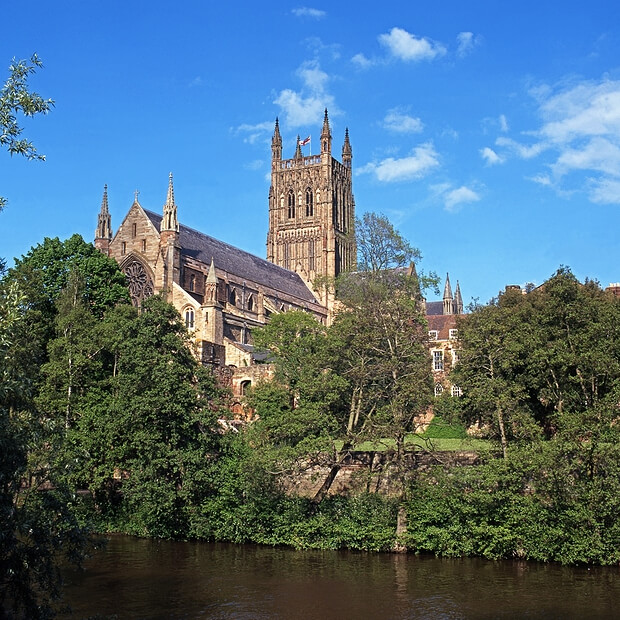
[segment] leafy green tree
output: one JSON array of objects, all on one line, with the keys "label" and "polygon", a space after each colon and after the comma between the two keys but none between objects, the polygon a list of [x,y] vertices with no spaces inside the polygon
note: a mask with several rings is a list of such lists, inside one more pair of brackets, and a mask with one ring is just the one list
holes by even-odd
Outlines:
[{"label": "leafy green tree", "polygon": [[[156,296],[145,301],[139,314],[134,308],[120,307],[106,313],[102,337],[112,375],[91,392],[67,437],[77,463],[75,477],[90,489],[100,505],[111,517],[120,519],[121,527],[131,533],[162,537],[187,537],[192,509],[209,489],[207,471],[214,452],[218,436],[215,431],[219,392],[212,374],[198,364],[191,351],[188,334],[180,316],[172,306]],[[116,496],[112,483],[116,479],[120,484],[121,496]]]},{"label": "leafy green tree", "polygon": [[[37,69],[43,66],[41,61],[37,55],[33,54],[29,61],[25,60],[13,60],[9,68],[10,73],[9,77],[0,91],[0,146],[7,148],[11,155],[16,154],[22,155],[30,159],[44,160],[45,156],[38,153],[32,142],[21,137],[23,131],[18,122],[18,114],[30,117],[40,114],[47,114],[55,103],[50,99],[44,99],[36,93],[29,90],[28,79]],[[0,196],[0,212],[6,204],[6,199]]]},{"label": "leafy green tree", "polygon": [[[16,359],[27,344],[30,336],[24,314],[24,298],[16,284],[12,284],[0,291],[0,612],[13,614],[17,617],[44,618],[52,614],[54,600],[60,596],[60,581],[59,560],[63,556],[78,561],[86,549],[85,532],[78,524],[72,506],[71,496],[58,471],[53,467],[46,425],[41,423],[34,406],[35,385]],[[37,464],[33,463],[32,454],[45,455]],[[22,491],[22,483],[29,478],[30,486]],[[44,485],[50,488],[44,492],[40,490]]]}]

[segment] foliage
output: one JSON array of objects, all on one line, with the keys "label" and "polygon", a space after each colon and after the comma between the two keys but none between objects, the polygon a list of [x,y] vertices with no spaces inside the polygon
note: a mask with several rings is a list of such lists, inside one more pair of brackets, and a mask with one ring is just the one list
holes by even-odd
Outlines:
[{"label": "foliage", "polygon": [[[44,160],[45,156],[38,153],[32,142],[21,138],[22,129],[18,124],[18,113],[30,117],[40,114],[47,114],[55,103],[50,99],[44,99],[36,93],[29,90],[28,77],[44,65],[35,53],[29,60],[13,60],[9,67],[10,75],[0,91],[0,146],[7,149],[11,155],[16,154],[22,155],[30,159]],[[6,199],[0,197],[0,212],[6,203]]]}]

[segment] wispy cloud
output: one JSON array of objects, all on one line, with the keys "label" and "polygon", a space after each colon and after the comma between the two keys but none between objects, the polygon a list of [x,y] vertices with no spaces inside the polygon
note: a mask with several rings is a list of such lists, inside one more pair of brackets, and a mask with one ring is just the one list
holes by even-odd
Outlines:
[{"label": "wispy cloud", "polygon": [[473,51],[481,42],[481,37],[475,35],[471,32],[462,32],[457,35],[457,54],[459,57],[463,57],[467,55]]},{"label": "wispy cloud", "polygon": [[284,89],[276,96],[274,103],[280,107],[286,123],[291,127],[320,123],[323,118],[323,112],[325,108],[330,108],[332,115],[337,112],[333,96],[327,92],[329,77],[320,67],[318,61],[314,60],[303,63],[296,73],[303,83],[300,91],[295,91],[291,89]]},{"label": "wispy cloud", "polygon": [[432,144],[426,143],[415,148],[411,155],[401,158],[387,158],[377,163],[373,162],[367,164],[359,169],[358,172],[372,174],[381,182],[397,182],[423,178],[435,168],[439,166],[439,162],[438,155]]},{"label": "wispy cloud", "polygon": [[250,144],[253,144],[270,134],[274,128],[274,121],[267,121],[257,124],[243,124],[232,130],[235,135],[244,135],[243,141]]},{"label": "wispy cloud", "polygon": [[362,53],[358,53],[352,57],[351,61],[360,68],[365,69],[377,63],[376,62],[368,58]]},{"label": "wispy cloud", "polygon": [[506,116],[502,113],[499,117],[500,130],[503,132],[508,132],[509,128],[508,122]]},{"label": "wispy cloud", "polygon": [[398,108],[393,108],[387,112],[383,122],[383,126],[390,131],[398,133],[420,133],[423,129],[423,123],[419,118],[410,116],[404,111]]},{"label": "wispy cloud", "polygon": [[192,87],[200,86],[203,83],[203,79],[199,76],[197,76],[194,78],[189,82],[189,86]]},{"label": "wispy cloud", "polygon": [[294,16],[303,18],[307,17],[315,19],[321,19],[326,16],[326,12],[322,10],[317,9],[308,7],[302,7],[296,8],[291,11]]},{"label": "wispy cloud", "polygon": [[494,150],[489,147],[484,147],[486,148],[480,149],[480,153],[482,157],[485,161],[487,165],[491,165],[503,163],[504,159],[497,154]]},{"label": "wispy cloud", "polygon": [[496,141],[496,146],[505,147],[508,152],[524,159],[530,159],[545,156],[544,164],[549,173],[535,175],[532,180],[554,188],[561,193],[566,193],[572,186],[575,191],[586,190],[591,201],[597,203],[620,203],[620,195],[617,191],[620,183],[620,81],[604,79],[598,82],[585,81],[567,86],[553,87],[544,85],[531,90],[530,94],[536,99],[541,123],[537,129],[527,132],[521,140],[500,136]]},{"label": "wispy cloud", "polygon": [[436,42],[424,37],[418,37],[401,28],[393,27],[389,33],[379,35],[378,39],[380,43],[387,48],[391,55],[401,60],[414,62],[426,60],[432,60],[446,53],[446,48],[440,43]]}]

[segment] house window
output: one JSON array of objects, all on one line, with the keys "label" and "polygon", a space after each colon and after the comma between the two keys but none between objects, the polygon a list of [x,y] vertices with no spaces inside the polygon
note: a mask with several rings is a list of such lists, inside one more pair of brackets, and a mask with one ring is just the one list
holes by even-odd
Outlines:
[{"label": "house window", "polygon": [[459,362],[460,358],[460,351],[456,350],[453,350],[452,353],[452,365],[454,366]]},{"label": "house window", "polygon": [[295,218],[295,195],[293,191],[294,190],[290,190],[288,194],[288,218],[291,219]]},{"label": "house window", "polygon": [[312,217],[313,215],[313,195],[312,191],[309,187],[306,191],[305,198],[306,206],[305,204],[306,217]]},{"label": "house window", "polygon": [[458,337],[458,329],[450,329],[449,332],[449,338],[452,339],[457,339]]},{"label": "house window", "polygon": [[436,385],[435,383],[434,393],[436,397],[440,396],[443,392],[443,386],[441,383],[437,383]]},{"label": "house window", "polygon": [[194,274],[192,274],[190,275],[189,284],[189,290],[190,292],[194,292],[195,290],[195,282],[196,278]]},{"label": "house window", "polygon": [[454,397],[458,397],[462,396],[462,391],[460,387],[453,385],[451,389],[451,395]]},{"label": "house window", "polygon": [[429,330],[428,334],[429,340],[434,341],[438,339],[438,331],[436,330]]},{"label": "house window", "polygon": [[435,350],[432,352],[433,358],[433,371],[442,371],[444,368],[443,351],[439,350]]},{"label": "house window", "polygon": [[194,321],[195,317],[194,310],[192,309],[187,309],[185,312],[185,320],[186,328],[189,330],[194,329]]}]

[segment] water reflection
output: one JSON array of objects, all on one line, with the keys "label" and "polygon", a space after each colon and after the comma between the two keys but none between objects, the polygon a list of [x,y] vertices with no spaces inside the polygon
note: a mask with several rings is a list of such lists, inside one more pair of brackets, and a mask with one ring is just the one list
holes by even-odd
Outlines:
[{"label": "water reflection", "polygon": [[83,573],[67,572],[67,599],[74,609],[73,619],[94,616],[124,618],[307,619],[389,618],[400,619],[537,618],[609,618],[617,614],[614,602],[620,600],[620,574],[617,568],[572,568],[516,562],[491,562],[475,559],[439,559],[425,556],[376,554],[324,551],[296,551],[266,547],[142,540],[125,537],[113,537],[106,548],[89,561]]}]

